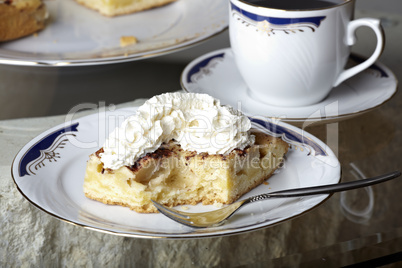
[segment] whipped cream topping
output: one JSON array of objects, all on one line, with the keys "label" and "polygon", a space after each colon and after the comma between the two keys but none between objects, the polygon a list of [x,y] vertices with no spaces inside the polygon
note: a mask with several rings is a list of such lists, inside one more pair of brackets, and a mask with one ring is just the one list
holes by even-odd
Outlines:
[{"label": "whipped cream topping", "polygon": [[116,169],[126,165],[133,165],[136,160],[145,155],[158,149],[163,142],[168,142],[173,139],[177,141],[184,150],[193,151],[200,153],[205,152],[211,154],[227,154],[236,148],[243,149],[247,146],[254,144],[255,137],[249,133],[251,126],[250,120],[240,112],[228,106],[221,106],[219,101],[206,94],[188,93],[166,93],[161,95],[155,96],[144,103],[135,114],[129,117],[117,128],[110,134],[103,147],[104,151],[100,156],[105,168]]}]

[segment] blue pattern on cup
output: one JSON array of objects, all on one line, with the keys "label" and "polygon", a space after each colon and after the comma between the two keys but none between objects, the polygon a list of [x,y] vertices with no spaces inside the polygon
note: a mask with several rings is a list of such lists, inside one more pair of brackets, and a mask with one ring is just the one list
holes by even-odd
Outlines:
[{"label": "blue pattern on cup", "polygon": [[237,14],[242,17],[242,23],[255,26],[260,31],[265,31],[268,33],[273,33],[276,31],[281,31],[286,33],[303,32],[305,28],[309,28],[314,32],[320,25],[322,21],[327,17],[323,16],[309,17],[297,18],[286,18],[268,17],[254,14],[244,10],[231,3],[232,14]]}]

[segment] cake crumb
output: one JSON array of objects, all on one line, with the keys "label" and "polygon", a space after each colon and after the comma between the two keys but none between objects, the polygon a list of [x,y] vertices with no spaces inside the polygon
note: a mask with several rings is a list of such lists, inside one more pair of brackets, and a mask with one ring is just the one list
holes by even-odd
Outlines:
[{"label": "cake crumb", "polygon": [[269,183],[267,182],[262,183],[265,185],[269,185]]},{"label": "cake crumb", "polygon": [[120,39],[120,45],[121,47],[125,47],[127,46],[136,44],[138,42],[136,37],[132,36],[121,36]]},{"label": "cake crumb", "polygon": [[184,210],[188,210],[190,208],[186,206],[182,206],[181,209]]},{"label": "cake crumb", "polygon": [[221,203],[216,202],[212,205],[215,206],[217,208],[222,208],[223,206],[223,204]]},{"label": "cake crumb", "polygon": [[38,33],[36,32],[34,33],[33,34],[34,37],[38,37]]}]

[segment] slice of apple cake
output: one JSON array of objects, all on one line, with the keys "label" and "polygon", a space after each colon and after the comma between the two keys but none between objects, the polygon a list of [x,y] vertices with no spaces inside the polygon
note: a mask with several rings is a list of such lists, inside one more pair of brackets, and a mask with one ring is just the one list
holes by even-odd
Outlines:
[{"label": "slice of apple cake", "polygon": [[[219,102],[206,94],[183,93],[168,93],[153,98],[140,107],[134,117],[127,118],[123,125],[112,133],[101,149],[91,155],[87,165],[84,183],[84,192],[87,197],[108,204],[122,205],[138,212],[157,212],[150,199],[169,206],[203,203],[208,204],[220,203],[227,204],[231,203],[269,178],[280,165],[288,149],[288,144],[280,139],[250,128],[251,124],[248,118],[229,107],[220,106]],[[205,122],[210,123],[209,127],[203,126]]]}]

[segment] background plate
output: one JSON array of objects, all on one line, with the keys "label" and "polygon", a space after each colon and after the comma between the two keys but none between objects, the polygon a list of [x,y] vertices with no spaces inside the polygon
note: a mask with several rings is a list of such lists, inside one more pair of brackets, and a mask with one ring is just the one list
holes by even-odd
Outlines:
[{"label": "background plate", "polygon": [[[136,60],[168,53],[193,45],[226,29],[228,24],[227,17],[228,12],[227,2],[223,0],[179,0],[165,6],[141,12],[114,17],[106,17],[71,0],[45,1],[50,14],[50,18],[45,29],[39,32],[37,36],[32,35],[16,40],[0,43],[0,63],[4,64],[37,66],[77,66],[112,63]],[[120,36],[132,36],[138,38],[138,43],[124,48],[120,47]]]}]

